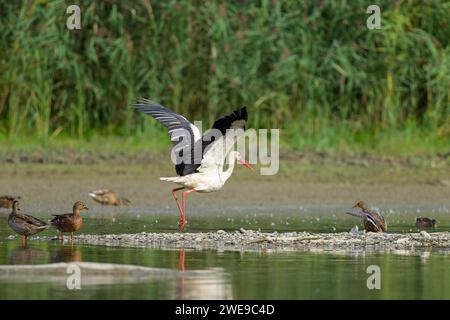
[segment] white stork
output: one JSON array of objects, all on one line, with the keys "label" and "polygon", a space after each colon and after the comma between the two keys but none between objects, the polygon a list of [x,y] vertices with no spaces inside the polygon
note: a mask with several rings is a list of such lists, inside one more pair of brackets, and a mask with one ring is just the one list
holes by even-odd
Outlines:
[{"label": "white stork", "polygon": [[[235,142],[244,132],[247,119],[247,111],[245,107],[215,121],[212,130],[207,131],[202,137],[198,128],[182,116],[168,109],[153,101],[141,98],[133,107],[137,110],[151,116],[167,127],[168,131],[175,146],[175,152],[183,158],[183,152],[190,151],[190,159],[176,162],[175,169],[178,176],[174,177],[161,177],[160,180],[173,182],[182,186],[172,190],[172,194],[181,215],[179,226],[180,231],[184,229],[186,222],[185,216],[186,212],[186,198],[189,193],[196,192],[208,193],[220,190],[231,175],[233,171],[236,159],[249,169],[253,169],[241,156],[239,152],[231,150]],[[179,203],[176,192],[184,189],[188,189],[182,193],[182,204]],[[227,170],[223,170],[225,160],[229,160]]]}]

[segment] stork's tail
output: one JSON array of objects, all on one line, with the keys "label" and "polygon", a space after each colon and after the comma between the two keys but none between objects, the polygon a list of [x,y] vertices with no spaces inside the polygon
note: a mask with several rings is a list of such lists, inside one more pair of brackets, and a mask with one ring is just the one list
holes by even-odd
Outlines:
[{"label": "stork's tail", "polygon": [[175,182],[180,178],[178,177],[160,177],[160,180],[164,181]]}]

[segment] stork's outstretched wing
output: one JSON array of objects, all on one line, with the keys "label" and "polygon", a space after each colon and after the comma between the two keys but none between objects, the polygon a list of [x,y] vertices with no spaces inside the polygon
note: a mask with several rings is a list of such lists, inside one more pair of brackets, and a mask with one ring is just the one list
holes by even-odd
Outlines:
[{"label": "stork's outstretched wing", "polygon": [[[241,109],[236,110],[231,114],[217,120],[214,124],[212,129],[205,133],[203,137],[203,158],[198,171],[206,171],[221,165],[225,160],[226,155],[230,152],[237,140],[244,134],[246,122],[248,117],[246,107],[242,107]],[[217,139],[211,139],[215,133],[221,136]]]},{"label": "stork's outstretched wing", "polygon": [[241,129],[245,130],[245,126],[247,119],[247,113],[246,106],[234,111],[234,112],[215,121],[214,126],[201,137],[198,128],[196,127],[184,117],[174,112],[151,100],[141,98],[133,107],[137,110],[151,116],[160,122],[167,128],[174,146],[174,152],[179,159],[183,159],[183,151],[186,150],[190,151],[190,161],[183,160],[176,164],[175,168],[178,175],[182,176],[197,172],[200,166],[205,167],[218,160],[222,160],[230,150],[224,150],[223,148],[230,148],[237,139],[227,134],[227,130],[232,129]]},{"label": "stork's outstretched wing", "polygon": [[145,99],[141,99],[133,106],[136,110],[153,117],[165,126],[168,130],[171,140],[174,144],[174,153],[181,159],[183,159],[183,151],[186,150],[190,151],[190,161],[181,161],[175,165],[177,175],[186,175],[188,171],[194,172],[199,165],[194,164],[201,162],[201,152],[194,158],[195,155],[194,150],[196,143],[201,143],[201,136],[198,128],[195,126],[184,117],[170,110],[151,100]]},{"label": "stork's outstretched wing", "polygon": [[219,132],[222,136],[226,136],[227,130],[232,129],[240,129],[245,130],[245,126],[248,118],[247,109],[245,106],[240,109],[236,110],[229,115],[222,117],[215,121],[211,129],[206,132],[202,137],[204,154],[205,154],[207,147],[215,141],[214,139],[210,139],[216,134],[214,133]]}]

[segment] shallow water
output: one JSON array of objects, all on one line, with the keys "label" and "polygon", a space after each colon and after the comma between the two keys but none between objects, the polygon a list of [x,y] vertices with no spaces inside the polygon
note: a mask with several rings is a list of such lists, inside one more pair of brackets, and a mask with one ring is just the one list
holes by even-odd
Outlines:
[{"label": "shallow water", "polygon": [[[348,208],[325,208],[294,206],[274,207],[267,206],[263,207],[232,207],[226,209],[188,208],[186,218],[188,222],[184,231],[191,232],[204,232],[218,230],[233,231],[241,228],[271,232],[275,231],[342,232],[349,231],[354,225],[363,228],[360,219],[344,214]],[[175,208],[156,209],[117,207],[98,207],[83,213],[84,223],[81,233],[90,234],[108,234],[148,232],[178,232],[178,216]],[[438,229],[427,229],[427,232],[440,231],[450,231],[450,212],[448,208],[442,207],[440,208],[400,208],[388,209],[382,212],[386,219],[389,232],[401,233],[418,231],[415,227],[415,217],[420,216],[435,218],[438,222]],[[0,208],[0,236],[14,234],[9,228],[6,221],[8,214],[8,210]],[[51,218],[51,215],[34,211],[33,215],[46,221]],[[39,235],[57,235],[56,231],[51,229]]]},{"label": "shallow water", "polygon": [[[61,245],[56,241],[46,242],[30,241],[28,248],[21,248],[18,239],[7,239],[13,234],[6,224],[6,213],[0,216],[0,265],[46,264],[60,262],[88,262],[126,264],[173,270],[177,271],[176,276],[165,278],[151,277],[141,281],[128,277],[126,281],[111,277],[104,279],[85,277],[81,290],[67,290],[65,275],[56,280],[50,280],[48,276],[32,274],[15,278],[0,275],[0,299],[214,299],[218,298],[229,299],[450,299],[450,251],[417,252],[397,251],[389,253],[305,251],[307,252],[267,251],[249,252],[181,249],[177,250],[146,248],[132,248],[78,245]],[[188,215],[189,231],[234,230],[241,228],[269,231],[301,231],[334,232],[347,231],[359,221],[342,213],[342,208],[330,209],[287,207],[283,208],[233,208],[226,212],[200,209],[194,214]],[[171,209],[147,212],[134,209],[102,208],[86,216],[82,233],[177,232],[177,217]],[[440,222],[439,231],[450,231],[449,214],[443,209],[426,210],[410,209],[398,209],[385,213],[389,222],[389,232],[415,232],[414,221],[416,215],[432,216]],[[366,268],[371,265],[378,265],[381,271],[381,289],[369,290],[366,283],[369,276]],[[47,230],[41,235],[56,235],[55,230]]]},{"label": "shallow water", "polygon": [[[184,278],[182,271],[178,277],[166,279],[148,279],[144,281],[117,282],[113,281],[84,283],[80,290],[67,290],[65,277],[58,281],[48,281],[45,277],[32,275],[18,280],[0,277],[0,299],[181,299],[185,298],[206,299],[214,298],[235,299],[419,299],[450,299],[450,272],[446,265],[449,261],[449,255],[441,253],[424,253],[415,255],[393,254],[371,254],[357,253],[346,255],[327,253],[297,252],[220,252],[207,250],[197,251],[187,250],[183,251],[140,248],[122,248],[78,245],[64,246],[54,243],[34,243],[25,249],[19,247],[17,243],[8,241],[0,244],[0,264],[46,263],[78,261],[89,261],[138,265],[159,268],[168,268],[181,271],[183,263],[185,272],[192,270],[207,270],[212,272],[205,275]],[[381,269],[381,290],[369,290],[366,285],[368,275],[365,271],[369,265],[378,265]]]}]

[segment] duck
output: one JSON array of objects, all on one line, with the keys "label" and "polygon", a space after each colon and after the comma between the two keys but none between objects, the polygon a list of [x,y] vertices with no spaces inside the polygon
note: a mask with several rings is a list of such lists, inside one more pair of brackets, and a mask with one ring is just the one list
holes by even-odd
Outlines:
[{"label": "duck", "polygon": [[5,196],[0,196],[0,208],[8,208],[6,209],[12,208],[13,202],[15,200],[19,200],[22,198],[19,196],[15,197],[13,196],[3,195]]},{"label": "duck", "polygon": [[17,212],[21,210],[19,202],[16,198],[12,203],[12,211],[8,218],[8,223],[12,230],[21,236],[21,240],[22,244],[26,245],[28,236],[30,236],[40,232],[44,230],[48,227],[47,223],[39,219],[29,215],[24,214],[20,214]]},{"label": "duck", "polygon": [[57,215],[52,215],[55,217],[51,221],[51,225],[56,228],[60,233],[60,238],[62,243],[64,240],[64,233],[71,233],[71,241],[73,241],[73,233],[81,229],[82,223],[83,225],[83,220],[81,216],[80,211],[85,210],[89,210],[87,206],[81,201],[77,201],[73,206],[73,212],[65,214]]},{"label": "duck", "polygon": [[100,190],[96,190],[89,192],[89,196],[94,200],[99,203],[103,205],[110,205],[119,206],[124,205],[128,206],[131,202],[128,199],[124,198],[119,198],[116,193],[108,189],[98,189]]},{"label": "duck", "polygon": [[346,213],[354,216],[359,217],[363,219],[363,223],[366,231],[369,232],[379,232],[377,233],[387,232],[387,225],[385,219],[377,209],[370,211],[367,206],[363,201],[359,201],[353,206],[351,211]]},{"label": "duck", "polygon": [[435,228],[437,227],[437,223],[436,219],[433,219],[425,217],[418,217],[417,216],[415,226],[416,224],[416,228]]}]

